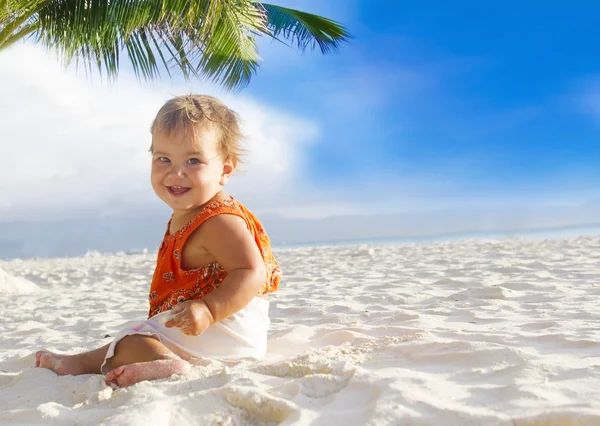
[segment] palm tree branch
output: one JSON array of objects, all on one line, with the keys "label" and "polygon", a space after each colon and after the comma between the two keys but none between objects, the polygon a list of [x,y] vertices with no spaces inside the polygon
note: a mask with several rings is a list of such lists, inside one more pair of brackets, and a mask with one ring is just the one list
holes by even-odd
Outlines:
[{"label": "palm tree branch", "polygon": [[251,32],[267,32],[262,13],[251,1],[236,1],[238,7],[232,7],[232,0],[221,2],[220,8],[216,8],[212,11],[211,22],[212,26],[210,36],[204,38],[206,42],[199,61],[199,68],[202,73],[215,81],[220,80],[229,89],[238,89],[246,85],[258,67],[260,58],[257,51],[254,37],[250,36]]},{"label": "palm tree branch", "polygon": [[157,40],[157,36],[152,33],[147,34],[147,36],[152,42],[155,50],[160,58],[165,69],[169,77],[173,77],[172,76],[169,63],[165,57],[163,53],[163,47],[169,48],[168,47],[168,45],[164,46],[161,46]]},{"label": "palm tree branch", "polygon": [[17,31],[5,38],[0,35],[0,49],[7,48],[31,34],[37,30],[37,25],[36,23],[24,26]]},{"label": "palm tree branch", "polygon": [[[281,41],[285,37],[302,49],[318,45],[324,54],[337,47],[350,36],[340,24],[315,15],[249,0],[0,0],[0,6],[26,3],[30,7],[11,11],[10,19],[4,19],[0,9],[0,34],[8,35],[12,42],[31,34],[37,42],[61,54],[67,64],[72,61],[80,62],[91,72],[93,66],[110,78],[116,77],[119,69],[121,51],[125,52],[138,78],[151,79],[159,75],[163,65],[170,76],[172,70],[178,70],[185,76],[205,76],[224,85],[229,89],[237,89],[246,85],[259,67],[260,61],[255,40],[257,35],[266,35]],[[37,25],[25,31],[26,25]],[[29,13],[35,5],[36,9],[33,14]],[[29,12],[28,19],[22,16]]]},{"label": "palm tree branch", "polygon": [[266,12],[268,25],[271,35],[279,41],[281,36],[292,41],[292,45],[294,41],[300,50],[305,50],[309,47],[314,48],[318,45],[322,53],[325,54],[340,47],[340,45],[348,40],[352,37],[346,28],[340,24],[332,20],[312,14],[284,7],[263,3],[262,6]]},{"label": "palm tree branch", "polygon": [[[35,0],[23,1],[17,2],[13,0],[2,0],[0,7],[0,49],[7,47],[6,41],[10,39],[11,44],[18,40],[17,36],[24,37],[37,29],[36,19],[32,19],[34,16],[43,5],[45,1]],[[28,27],[28,30],[24,30],[22,27]]]}]

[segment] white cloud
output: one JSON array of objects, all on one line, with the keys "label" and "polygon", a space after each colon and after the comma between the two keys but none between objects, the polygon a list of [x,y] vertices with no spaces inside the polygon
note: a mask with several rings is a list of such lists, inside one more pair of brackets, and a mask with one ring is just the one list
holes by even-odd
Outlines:
[{"label": "white cloud", "polygon": [[[37,46],[19,45],[1,53],[0,72],[0,110],[4,164],[0,171],[0,219],[76,214],[83,210],[128,212],[158,205],[149,184],[149,126],[158,108],[171,96],[199,90],[187,84],[155,83],[151,86],[138,82],[132,75],[122,72],[117,85],[108,87],[97,81],[61,67],[57,59],[48,55]],[[217,95],[241,115],[250,155],[245,170],[232,186],[240,197],[260,202],[266,191],[274,194],[292,191],[293,179],[300,171],[303,146],[318,135],[318,124],[305,119],[274,110],[254,99],[221,93],[216,88],[203,86],[202,92]]]},{"label": "white cloud", "polygon": [[[460,183],[469,180],[470,163],[441,165],[421,171],[385,161],[356,173],[349,172],[346,179],[331,178],[318,180],[308,174],[306,148],[318,138],[320,127],[326,125],[269,106],[257,99],[221,92],[214,87],[198,83],[194,85],[159,81],[150,86],[139,82],[130,74],[123,71],[116,86],[105,87],[97,78],[91,80],[70,70],[63,70],[58,61],[35,46],[20,45],[0,54],[0,145],[4,161],[0,171],[0,220],[57,216],[77,216],[83,212],[135,214],[166,210],[153,194],[149,182],[149,126],[154,115],[163,102],[175,94],[202,92],[216,95],[238,112],[242,118],[250,155],[239,176],[233,179],[228,189],[260,214],[271,212],[297,217],[320,217],[336,214],[355,214],[388,213],[469,204],[490,205],[494,200],[506,203],[516,199],[516,194],[467,193]],[[360,95],[378,105],[385,100],[381,91],[369,89]],[[350,74],[358,76],[356,82],[363,81],[365,69],[359,69]],[[529,197],[541,188],[532,188],[520,195]],[[546,199],[556,199],[561,194],[545,193]],[[415,82],[409,72],[402,81]],[[571,193],[574,183],[562,193]]]},{"label": "white cloud", "polygon": [[[269,106],[259,100],[245,95],[225,93],[205,83],[156,82],[151,85],[138,82],[130,72],[122,71],[115,86],[107,86],[96,76],[92,78],[61,67],[58,60],[36,46],[20,45],[1,53],[0,70],[0,112],[2,131],[1,145],[6,163],[0,170],[0,219],[77,216],[84,212],[123,214],[136,214],[166,210],[153,194],[149,182],[149,126],[156,112],[164,101],[176,94],[199,92],[216,95],[240,114],[249,152],[248,161],[227,188],[259,214],[271,212],[297,217],[321,217],[333,214],[381,212],[383,208],[401,211],[422,201],[409,202],[416,194],[447,187],[434,177],[399,176],[392,170],[375,169],[368,175],[359,175],[336,182],[329,179],[318,180],[308,174],[305,149],[318,138],[320,127],[326,125]],[[380,104],[383,100],[383,92],[371,88],[357,95],[356,101]],[[359,83],[367,72],[361,68],[350,74],[356,79],[342,83]]]}]

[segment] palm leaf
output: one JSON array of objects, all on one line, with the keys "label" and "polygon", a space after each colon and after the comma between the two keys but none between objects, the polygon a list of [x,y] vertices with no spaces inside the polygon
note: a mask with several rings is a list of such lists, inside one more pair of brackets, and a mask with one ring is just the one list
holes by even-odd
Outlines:
[{"label": "palm leaf", "polygon": [[152,79],[160,76],[161,69],[165,68],[168,74],[179,72],[185,77],[205,77],[221,84],[230,89],[238,89],[246,85],[259,67],[260,60],[255,41],[256,35],[267,35],[278,39],[287,38],[303,50],[312,44],[320,46],[324,54],[335,48],[348,37],[346,30],[335,22],[303,12],[248,0],[0,0],[0,50],[19,39],[29,35],[37,42],[51,50],[58,51],[67,64],[73,61],[80,63],[89,71],[96,68],[110,79],[117,77],[121,61],[120,54],[124,52],[131,63],[138,78]]},{"label": "palm leaf", "polygon": [[43,6],[47,0],[0,0],[0,49],[7,47],[16,41],[25,37],[37,29],[36,14]]},{"label": "palm leaf", "polygon": [[37,30],[37,26],[35,23],[30,25],[25,25],[16,31],[11,33],[6,37],[2,37],[2,46],[8,47],[17,42],[21,40],[32,33]]},{"label": "palm leaf", "polygon": [[206,41],[204,47],[197,50],[201,53],[198,59],[198,67],[203,73],[209,75],[213,81],[221,81],[225,87],[230,89],[244,87],[258,68],[260,58],[257,51],[255,40],[251,35],[252,32],[266,32],[267,30],[264,20],[264,15],[260,9],[256,8],[252,1],[236,1],[220,2],[214,10],[214,15],[209,17],[212,28],[206,29],[206,33],[202,34],[201,39]]},{"label": "palm leaf", "polygon": [[37,15],[43,31],[38,31],[38,41],[52,49],[59,50],[67,62],[77,58],[87,65],[94,64],[111,78],[118,74],[118,52],[120,48],[126,52],[138,77],[149,79],[159,76],[159,65],[164,66],[169,74],[174,70],[180,71],[186,78],[192,75],[206,77],[224,84],[228,89],[244,87],[259,66],[255,43],[250,33],[267,31],[262,15],[251,1],[229,0],[197,0],[192,2],[179,0],[111,1],[106,0],[68,1],[55,0]]},{"label": "palm leaf", "polygon": [[270,4],[262,4],[267,14],[268,26],[272,33],[272,36],[279,40],[282,37],[289,40],[301,50],[305,50],[309,47],[314,49],[318,45],[323,55],[328,53],[339,48],[342,43],[347,41],[352,37],[344,26],[338,23],[329,19],[312,14],[296,10]]}]

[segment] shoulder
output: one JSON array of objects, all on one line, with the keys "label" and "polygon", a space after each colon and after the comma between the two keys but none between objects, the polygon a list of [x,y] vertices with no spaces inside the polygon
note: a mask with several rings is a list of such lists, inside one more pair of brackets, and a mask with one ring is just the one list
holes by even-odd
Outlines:
[{"label": "shoulder", "polygon": [[248,225],[244,217],[236,212],[234,213],[224,212],[210,217],[205,220],[203,224],[199,227],[198,231],[203,234],[207,235],[222,236],[226,236],[233,232],[248,231]]},{"label": "shoulder", "polygon": [[225,199],[214,200],[205,206],[195,219],[195,223],[190,232],[195,239],[202,241],[217,238],[221,239],[230,238],[237,235],[240,236],[254,235],[252,215],[244,205],[232,197],[227,195]]},{"label": "shoulder", "polygon": [[[199,226],[194,229],[185,243],[183,251],[187,251],[188,254],[193,253],[200,253],[213,256],[217,253],[222,252],[228,256],[240,248],[249,245],[253,238],[245,220],[241,217],[237,215],[224,213],[213,216],[207,219]],[[217,262],[224,259],[217,258]],[[207,260],[202,262],[209,263]]]}]

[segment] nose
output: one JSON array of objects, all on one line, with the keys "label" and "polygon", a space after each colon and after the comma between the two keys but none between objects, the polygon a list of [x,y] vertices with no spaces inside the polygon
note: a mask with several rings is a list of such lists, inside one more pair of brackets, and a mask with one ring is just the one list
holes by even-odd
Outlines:
[{"label": "nose", "polygon": [[172,176],[180,179],[184,177],[184,172],[182,167],[181,166],[173,165],[172,166],[169,171],[169,174],[172,175]]}]

